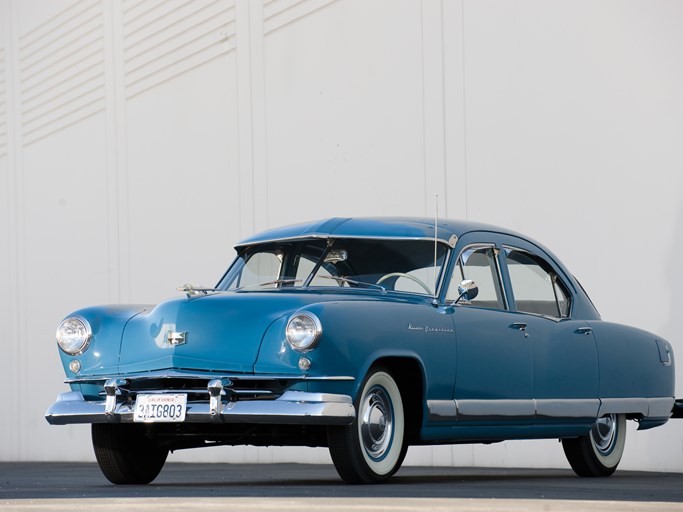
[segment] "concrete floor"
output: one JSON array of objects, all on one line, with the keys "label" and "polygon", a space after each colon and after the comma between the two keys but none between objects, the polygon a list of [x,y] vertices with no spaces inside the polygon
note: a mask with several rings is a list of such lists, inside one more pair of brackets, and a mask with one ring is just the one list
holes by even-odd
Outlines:
[{"label": "concrete floor", "polygon": [[568,470],[456,468],[436,467],[404,467],[384,485],[350,486],[341,483],[332,465],[268,464],[167,464],[157,479],[151,485],[117,487],[106,481],[95,464],[81,463],[0,463],[0,510],[55,510],[88,511],[132,509],[169,512],[195,510],[297,511],[312,510],[347,511],[363,510],[382,511],[452,510],[467,511],[574,511],[581,510],[658,511],[683,510],[683,474],[617,471],[614,476],[604,479],[580,479]]}]

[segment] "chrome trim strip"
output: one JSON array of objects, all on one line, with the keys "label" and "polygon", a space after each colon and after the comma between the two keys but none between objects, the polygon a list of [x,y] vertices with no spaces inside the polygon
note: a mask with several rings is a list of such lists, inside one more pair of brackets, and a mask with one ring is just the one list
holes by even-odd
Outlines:
[{"label": "chrome trim strip", "polygon": [[[134,392],[134,394],[140,393],[141,394],[177,394],[200,395],[205,395],[208,397],[211,393],[206,389],[177,389],[165,388],[163,389],[146,389]],[[234,389],[230,388],[228,392],[232,395],[270,395],[274,394],[272,390],[252,389]],[[106,396],[105,392],[101,391],[98,396]]]},{"label": "chrome trim strip", "polygon": [[[385,240],[427,241],[433,242],[435,238],[427,236],[423,237],[397,236],[375,236],[349,235],[349,236],[333,234],[307,234],[290,237],[267,239],[243,243],[239,243],[232,247],[236,249],[270,243],[277,242],[286,242],[310,239],[321,239],[326,240],[333,239],[337,240],[348,239]],[[441,238],[436,238],[438,242],[446,245],[450,247],[450,240],[446,240]],[[451,240],[456,235],[451,235]]]},{"label": "chrome trim strip", "polygon": [[475,421],[499,417],[510,418],[597,418],[612,413],[641,414],[645,417],[663,418],[671,415],[674,404],[674,397],[659,397],[655,398],[627,398],[581,399],[469,400],[427,400],[428,416],[429,421]]},{"label": "chrome trim strip", "polygon": [[648,417],[670,417],[672,413],[675,401],[674,397],[667,397],[663,398],[649,398],[649,406]]},{"label": "chrome trim strip", "polygon": [[649,399],[645,398],[603,398],[601,401],[601,405],[598,414],[599,418],[607,414],[632,413],[638,413],[647,416],[649,411]]},{"label": "chrome trim strip", "polygon": [[545,399],[535,400],[536,408],[536,415],[540,417],[549,417],[553,418],[557,417],[576,418],[590,418],[597,417],[600,404],[600,399]]},{"label": "chrome trim strip", "polygon": [[288,380],[302,381],[306,380],[317,381],[354,381],[356,377],[350,376],[317,376],[286,374],[229,374],[189,372],[185,372],[173,370],[162,370],[160,371],[153,371],[141,374],[126,374],[113,377],[108,375],[98,376],[87,376],[70,378],[65,380],[64,383],[69,384],[85,384],[89,383],[93,384],[102,383],[112,378],[126,379],[128,381],[160,379],[178,379],[201,380],[228,379],[233,381]]},{"label": "chrome trim strip", "polygon": [[[221,408],[216,401],[213,408],[208,401],[198,402],[188,402],[185,422],[194,423],[208,423],[212,422],[311,425],[349,425],[355,420],[355,410],[351,397],[346,395],[288,391],[276,400],[252,400],[232,402],[221,402]],[[134,402],[119,403],[111,415],[105,415],[105,401],[86,401],[81,393],[72,391],[60,394],[45,415],[47,421],[51,424],[104,423],[111,422],[133,422]]]},{"label": "chrome trim strip", "polygon": [[428,419],[431,421],[448,421],[456,418],[457,414],[457,410],[455,400],[427,400],[427,407],[429,412]]},{"label": "chrome trim strip", "polygon": [[612,413],[637,413],[641,414],[645,417],[669,417],[672,413],[673,407],[675,401],[673,397],[657,397],[655,398],[612,398],[602,399],[602,403],[599,412],[599,416]]},{"label": "chrome trim strip", "polygon": [[457,414],[459,419],[476,419],[490,417],[535,417],[536,411],[534,400],[528,400],[456,400]]}]

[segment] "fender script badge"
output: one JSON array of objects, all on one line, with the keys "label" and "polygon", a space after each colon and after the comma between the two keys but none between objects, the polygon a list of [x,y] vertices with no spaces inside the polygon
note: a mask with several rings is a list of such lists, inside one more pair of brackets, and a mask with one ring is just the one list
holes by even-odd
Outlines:
[{"label": "fender script badge", "polygon": [[178,345],[185,344],[186,340],[187,332],[178,332],[168,331],[166,337],[166,341],[171,345],[177,346]]},{"label": "fender script badge", "polygon": [[407,329],[413,331],[419,331],[427,333],[453,333],[455,332],[453,328],[446,328],[430,327],[429,325],[419,326],[415,326],[411,323],[409,323]]}]

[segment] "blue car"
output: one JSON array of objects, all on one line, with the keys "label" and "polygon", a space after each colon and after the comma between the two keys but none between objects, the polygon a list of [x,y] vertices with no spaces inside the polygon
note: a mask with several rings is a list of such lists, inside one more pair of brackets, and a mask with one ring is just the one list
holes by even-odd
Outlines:
[{"label": "blue car", "polygon": [[69,315],[57,329],[57,340],[70,391],[60,394],[45,416],[50,424],[91,423],[94,452],[103,474],[114,484],[146,484],[157,478],[170,450],[219,445],[327,446],[340,477],[350,484],[383,482],[399,469],[410,445],[489,443],[512,439],[559,438],[573,471],[582,476],[608,476],[615,471],[624,450],[627,419],[646,429],[666,424],[674,408],[674,358],[669,342],[639,329],[603,321],[581,285],[551,252],[538,243],[509,230],[471,222],[412,218],[334,218],[264,232],[236,244],[236,258],[214,288],[184,285],[178,297],[156,305],[117,305],[85,308]]}]

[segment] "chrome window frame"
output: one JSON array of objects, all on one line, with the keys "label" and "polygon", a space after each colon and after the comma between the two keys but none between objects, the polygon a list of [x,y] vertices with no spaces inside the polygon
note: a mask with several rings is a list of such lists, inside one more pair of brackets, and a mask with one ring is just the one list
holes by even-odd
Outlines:
[{"label": "chrome window frame", "polygon": [[[560,309],[555,288],[555,283],[559,281],[559,285],[563,290],[569,302],[568,312],[567,316],[551,316],[532,312],[522,311],[515,307],[515,311],[520,313],[532,315],[556,321],[568,320],[572,318],[574,303],[574,296],[571,294],[570,289],[552,264],[545,258],[529,250],[513,246],[506,244],[502,244],[503,250],[517,251],[531,256],[531,259],[540,259],[546,264],[548,268],[552,269],[552,273],[549,273],[553,289],[553,294],[555,298],[555,302],[558,313],[560,313]],[[510,287],[514,297],[514,287],[510,276]],[[505,262],[508,267],[507,257],[507,253]],[[508,268],[508,275],[510,275]],[[516,306],[516,297],[515,304]]]},{"label": "chrome window frame", "polygon": [[[323,254],[323,258],[333,245],[335,241],[348,239],[353,240],[402,241],[408,242],[413,241],[427,241],[443,245],[446,250],[433,295],[414,292],[391,290],[391,293],[407,294],[422,297],[427,297],[433,300],[437,300],[445,290],[445,282],[454,248],[458,240],[457,235],[451,235],[449,240],[436,237],[368,236],[352,236],[320,235],[313,234],[309,235],[300,235],[292,237],[278,238],[244,244],[238,244],[234,246],[239,253],[218,282],[218,286],[223,282],[240,258],[240,251],[246,251],[251,248],[266,244],[296,242],[307,240],[327,240],[327,246]],[[314,278],[314,275],[309,275],[298,290],[309,288],[310,281]],[[313,271],[317,272],[319,265],[316,266]],[[234,290],[225,289],[229,292]]]},{"label": "chrome window frame", "polygon": [[[498,280],[498,286],[501,296],[503,304],[503,309],[495,308],[495,309],[503,311],[510,311],[510,306],[501,270],[501,263],[499,258],[500,250],[496,243],[478,242],[477,242],[464,246],[457,255],[451,274],[455,271],[455,265],[460,265],[461,273],[464,279],[464,272],[462,272],[461,257],[465,251],[473,249],[493,249],[494,260],[496,269],[496,276]],[[448,292],[448,288],[446,287],[444,291],[444,300],[448,302],[447,296]],[[478,306],[475,304],[468,304],[468,307],[474,307],[483,308],[482,306]],[[451,285],[452,277],[447,285]]]}]

